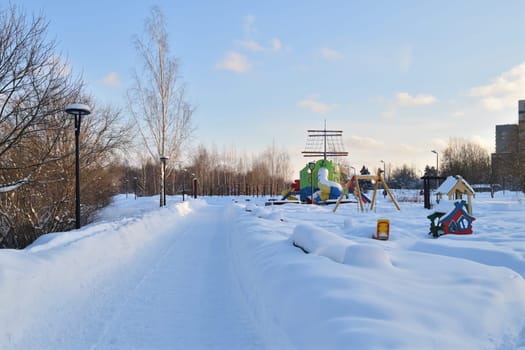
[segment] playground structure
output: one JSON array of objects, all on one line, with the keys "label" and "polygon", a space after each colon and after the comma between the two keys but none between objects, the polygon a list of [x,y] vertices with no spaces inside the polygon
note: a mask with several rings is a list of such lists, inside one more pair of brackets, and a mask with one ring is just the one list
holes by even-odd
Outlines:
[{"label": "playground structure", "polygon": [[[382,170],[379,168],[376,175],[354,175],[348,182],[345,187],[348,191],[348,193],[353,193],[358,199],[360,206],[361,211],[365,211],[364,203],[370,202],[370,210],[374,209],[375,202],[377,195],[377,190],[379,189],[379,185],[381,184],[393,203],[397,210],[401,210],[396,200],[381,174],[382,174]],[[359,183],[360,180],[365,180],[370,181],[374,184],[373,191],[372,199],[370,200],[365,196],[362,193]],[[333,210],[334,213],[347,193],[343,192],[340,196]]]},{"label": "playground structure", "polygon": [[342,135],[344,131],[338,130],[326,130],[326,120],[323,130],[308,130],[308,134],[305,149],[302,153],[305,157],[323,157],[321,159],[307,163],[305,167],[300,171],[300,196],[302,203],[306,202],[320,204],[327,204],[331,202],[335,202],[344,190],[340,184],[341,176],[340,166],[336,160],[340,157],[345,157],[349,153],[343,150]]},{"label": "playground structure", "polygon": [[453,202],[453,207],[447,212],[443,205],[433,213],[427,216],[430,221],[430,230],[429,234],[436,238],[445,234],[473,234],[472,223],[475,219],[472,215],[468,213],[467,205],[465,200],[458,200]]},{"label": "playground structure", "polygon": [[450,201],[454,199],[459,200],[463,199],[463,195],[467,195],[467,210],[470,215],[472,215],[472,197],[474,196],[475,192],[468,182],[460,175],[454,176],[448,176],[444,182],[437,188],[436,193],[438,201],[442,199],[443,195],[447,196]]},{"label": "playground structure", "polygon": [[[335,204],[334,213],[341,203],[356,202],[360,204],[361,211],[365,211],[364,204],[370,204],[370,209],[374,208],[375,201],[379,184],[381,184],[398,210],[400,209],[398,204],[386,183],[381,175],[381,170],[375,175],[353,175],[345,186],[341,186],[342,180],[341,168],[336,158],[348,156],[348,152],[343,150],[342,136],[343,132],[339,130],[326,130],[326,120],[323,130],[309,130],[305,150],[301,153],[306,157],[322,157],[322,159],[308,162],[300,172],[300,179],[294,181],[290,188],[283,192],[281,200],[273,199],[267,201],[265,205],[276,205],[290,203]],[[374,190],[372,199],[368,198],[361,189],[359,184],[360,180],[370,181],[374,183]],[[348,200],[349,194],[353,194],[357,200]],[[297,197],[299,194],[300,201]]]},{"label": "playground structure", "polygon": [[322,159],[315,162],[308,163],[300,172],[300,188],[299,193],[302,202],[306,202],[320,204],[325,204],[338,199],[343,190],[342,186],[340,185],[341,177],[340,168],[338,164],[329,160]]},{"label": "playground structure", "polygon": [[[454,176],[448,176],[442,184],[436,189],[437,201],[437,205],[433,213],[426,217],[431,221],[429,232],[433,237],[438,237],[445,234],[472,234],[472,223],[475,219],[472,215],[472,198],[475,192],[468,182],[459,175]],[[463,200],[463,195],[467,195],[467,201]],[[444,194],[448,199],[443,198]]]}]

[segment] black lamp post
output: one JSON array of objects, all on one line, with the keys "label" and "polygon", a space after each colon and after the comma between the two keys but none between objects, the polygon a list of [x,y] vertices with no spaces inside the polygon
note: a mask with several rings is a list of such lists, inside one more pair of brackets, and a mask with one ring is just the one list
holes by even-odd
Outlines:
[{"label": "black lamp post", "polygon": [[160,158],[162,165],[162,174],[161,178],[162,184],[162,189],[160,195],[160,206],[166,206],[166,161],[170,158],[166,156],[161,156]]},{"label": "black lamp post", "polygon": [[198,185],[198,181],[196,176],[194,175],[196,174],[192,174],[193,181],[192,186],[193,198],[196,199],[197,197]]},{"label": "black lamp post", "polygon": [[124,179],[125,188],[126,196],[126,200],[128,197],[128,179],[126,179],[128,178]]},{"label": "black lamp post", "polygon": [[182,200],[184,203],[185,199],[185,183],[187,171],[186,169],[183,169],[183,173],[182,190]]},{"label": "black lamp post", "polygon": [[309,162],[308,165],[310,175],[311,193],[311,204],[314,204],[313,195],[313,174],[315,166],[315,162],[311,161],[313,162]]},{"label": "black lamp post", "polygon": [[386,167],[385,162],[384,160],[380,160],[381,163],[383,163],[383,171],[384,177],[386,180]]},{"label": "black lamp post", "polygon": [[[439,176],[439,169],[438,171],[439,161],[438,162],[439,157],[438,152],[435,150],[431,150],[432,153],[436,154],[436,177]],[[438,181],[440,181],[436,179],[436,188],[437,188],[439,184]]]},{"label": "black lamp post", "polygon": [[436,154],[436,176],[439,176],[439,172],[438,167],[439,163],[438,158],[439,160],[439,155],[437,151],[435,150],[431,150],[432,153]]},{"label": "black lamp post", "polygon": [[75,194],[76,198],[75,217],[76,222],[75,226],[77,230],[81,227],[80,212],[80,171],[79,142],[79,138],[81,122],[81,117],[84,115],[89,115],[91,111],[90,107],[84,104],[74,103],[76,104],[70,104],[65,107],[65,111],[69,114],[74,115],[75,137],[75,147],[76,163],[75,161],[76,169],[75,173],[76,183],[76,190]]}]

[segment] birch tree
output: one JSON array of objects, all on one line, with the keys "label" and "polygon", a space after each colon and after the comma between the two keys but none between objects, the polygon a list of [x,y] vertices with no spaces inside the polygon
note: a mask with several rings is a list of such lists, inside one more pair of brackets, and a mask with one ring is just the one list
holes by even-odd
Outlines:
[{"label": "birch tree", "polygon": [[134,71],[133,86],[128,91],[128,103],[131,114],[135,120],[144,145],[152,159],[158,163],[161,169],[160,192],[160,204],[164,206],[163,199],[165,194],[164,181],[166,175],[160,161],[160,157],[168,157],[167,168],[168,173],[173,168],[184,146],[193,132],[192,123],[192,116],[194,109],[186,99],[186,86],[180,79],[178,62],[170,53],[165,20],[163,14],[158,7],[153,7],[145,23],[145,38],[134,38],[134,45],[142,65],[139,69]]}]

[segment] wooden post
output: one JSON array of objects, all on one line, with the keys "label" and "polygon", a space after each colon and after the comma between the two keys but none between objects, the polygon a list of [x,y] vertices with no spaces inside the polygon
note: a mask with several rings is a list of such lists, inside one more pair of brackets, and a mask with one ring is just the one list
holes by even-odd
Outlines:
[{"label": "wooden post", "polygon": [[398,210],[400,211],[400,208],[391,191],[386,183],[386,182],[383,181],[383,185],[389,196],[392,201],[397,209]]},{"label": "wooden post", "polygon": [[342,192],[342,193],[338,199],[334,208],[333,211],[335,213],[342,200],[348,192],[348,187],[350,183],[349,181],[345,186],[345,187]]},{"label": "wooden post", "polygon": [[382,170],[378,169],[377,174],[375,178],[375,182],[373,190],[372,200],[371,201],[370,210],[373,210],[375,202],[377,191],[379,184],[381,181],[381,171]]}]

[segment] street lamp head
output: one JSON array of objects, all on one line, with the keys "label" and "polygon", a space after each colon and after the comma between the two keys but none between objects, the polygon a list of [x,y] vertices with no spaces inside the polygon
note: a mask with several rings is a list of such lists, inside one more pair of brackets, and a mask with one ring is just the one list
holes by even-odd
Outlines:
[{"label": "street lamp head", "polygon": [[165,156],[161,156],[160,159],[162,161],[166,161],[170,158],[166,156]]},{"label": "street lamp head", "polygon": [[65,107],[65,111],[69,114],[82,116],[83,115],[88,115],[92,112],[91,111],[90,107],[88,105],[77,103],[73,103],[75,104],[70,104]]},{"label": "street lamp head", "polygon": [[310,170],[312,170],[316,167],[315,166],[316,163],[312,161],[308,163],[308,166]]},{"label": "street lamp head", "polygon": [[431,150],[432,153],[437,154],[439,153],[435,150]]}]

